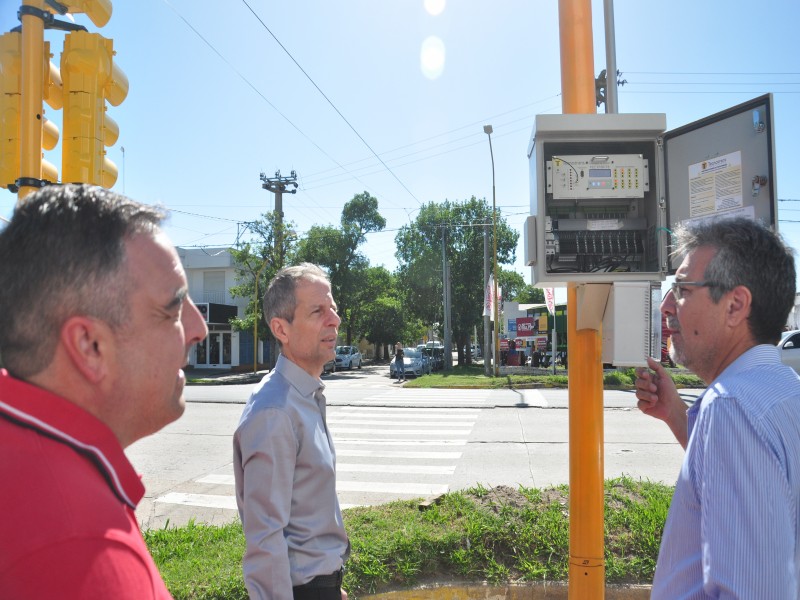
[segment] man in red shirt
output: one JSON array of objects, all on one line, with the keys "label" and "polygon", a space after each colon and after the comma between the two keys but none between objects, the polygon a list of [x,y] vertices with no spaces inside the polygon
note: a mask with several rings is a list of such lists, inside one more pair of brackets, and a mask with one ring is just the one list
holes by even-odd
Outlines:
[{"label": "man in red shirt", "polygon": [[86,598],[145,599],[170,597],[139,531],[134,511],[145,490],[122,449],[177,419],[184,412],[184,367],[189,349],[208,333],[202,317],[188,296],[187,281],[176,251],[159,227],[163,213],[95,186],[48,186],[23,200],[0,236],[0,404],[0,478],[4,483],[0,501],[0,598]]}]

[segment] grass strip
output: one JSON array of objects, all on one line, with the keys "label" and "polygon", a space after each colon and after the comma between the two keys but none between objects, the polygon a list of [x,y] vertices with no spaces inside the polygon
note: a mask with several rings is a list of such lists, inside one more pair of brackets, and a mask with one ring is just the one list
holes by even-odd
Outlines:
[{"label": "grass strip", "polygon": [[[486,581],[497,584],[512,582],[559,581],[567,580],[569,552],[569,512],[568,485],[542,489],[501,486],[495,488],[480,486],[446,494],[421,511],[418,501],[401,501],[343,511],[353,551],[346,567],[344,586],[353,600],[372,593],[408,588],[425,583],[470,582]],[[216,527],[191,523],[184,527],[169,527],[144,532],[145,539],[171,593],[178,600],[247,600],[241,572],[241,560],[246,543],[239,522]],[[605,481],[605,542],[606,580],[610,583],[651,583],[662,532],[673,489],[669,486],[627,477]]]},{"label": "grass strip", "polygon": [[[523,374],[509,374],[496,377],[488,377],[484,375],[483,367],[479,365],[455,365],[451,371],[441,371],[407,381],[404,387],[417,388],[487,388],[491,389],[524,387],[533,385],[554,388],[568,388],[568,376],[565,370],[560,373],[543,375]],[[633,367],[622,370],[608,370],[603,373],[603,389],[633,389],[636,377]],[[667,369],[678,388],[702,388],[707,387],[698,377],[690,373],[674,369]]]}]

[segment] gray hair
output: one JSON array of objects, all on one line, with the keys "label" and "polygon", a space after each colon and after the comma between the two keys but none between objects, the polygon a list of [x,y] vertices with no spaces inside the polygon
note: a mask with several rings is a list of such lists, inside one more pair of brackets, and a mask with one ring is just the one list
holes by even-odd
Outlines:
[{"label": "gray hair", "polygon": [[683,257],[692,251],[702,247],[716,248],[716,253],[707,266],[703,279],[717,284],[708,289],[713,302],[718,303],[725,293],[740,285],[745,286],[751,292],[752,302],[748,324],[755,342],[774,344],[778,342],[795,301],[796,281],[794,254],[777,233],[750,218],[730,218],[682,226],[675,231],[676,254]]},{"label": "gray hair", "polygon": [[162,210],[140,204],[106,189],[87,185],[50,185],[23,199],[18,205],[10,222],[0,234],[0,360],[13,376],[24,379],[44,370],[52,360],[63,323],[72,316],[81,315],[98,318],[117,330],[128,318],[131,287],[127,274],[125,242],[135,234],[156,232],[164,218]]},{"label": "gray hair", "polygon": [[[296,287],[300,281],[307,281],[322,280],[331,285],[328,276],[319,266],[311,263],[306,262],[293,266],[285,267],[279,270],[271,281],[266,291],[263,302],[265,318],[268,324],[273,318],[282,318],[292,323],[297,305],[296,294]],[[279,345],[280,341],[276,340]]]}]

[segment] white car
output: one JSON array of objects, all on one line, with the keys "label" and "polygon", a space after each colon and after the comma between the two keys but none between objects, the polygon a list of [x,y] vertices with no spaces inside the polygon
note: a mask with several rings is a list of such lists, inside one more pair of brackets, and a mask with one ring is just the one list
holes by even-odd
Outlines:
[{"label": "white car", "polygon": [[[404,348],[404,374],[406,378],[411,375],[417,377],[431,373],[432,369],[431,363],[427,359],[422,352],[414,348]],[[396,368],[395,360],[394,358],[390,364],[390,378],[394,378],[398,376]]]},{"label": "white car", "polygon": [[783,333],[780,341],[778,345],[783,363],[792,367],[796,372],[800,373],[800,330],[791,330]]},{"label": "white car", "polygon": [[362,361],[362,355],[356,346],[336,346],[335,366],[336,370],[345,369],[351,369],[356,368],[361,369]]}]

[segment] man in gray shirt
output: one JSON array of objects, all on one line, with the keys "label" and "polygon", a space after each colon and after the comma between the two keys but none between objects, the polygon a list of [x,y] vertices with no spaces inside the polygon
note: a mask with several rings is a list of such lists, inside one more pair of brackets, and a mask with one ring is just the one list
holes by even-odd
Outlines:
[{"label": "man in gray shirt", "polygon": [[344,527],[335,487],[335,451],[325,418],[326,404],[320,377],[324,364],[334,357],[340,320],[327,275],[316,265],[304,263],[280,270],[269,285],[264,300],[265,316],[281,350],[275,369],[262,380],[247,403],[233,439],[236,499],[246,538],[243,571],[250,598],[277,600],[347,600],[347,594],[341,587],[343,565],[349,553],[349,543]]}]

